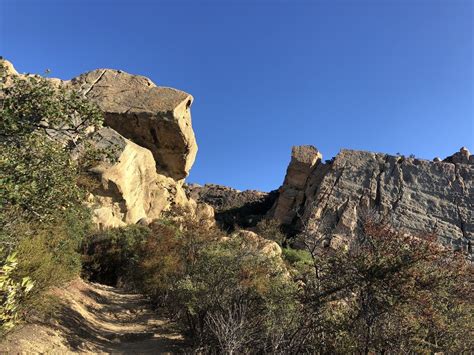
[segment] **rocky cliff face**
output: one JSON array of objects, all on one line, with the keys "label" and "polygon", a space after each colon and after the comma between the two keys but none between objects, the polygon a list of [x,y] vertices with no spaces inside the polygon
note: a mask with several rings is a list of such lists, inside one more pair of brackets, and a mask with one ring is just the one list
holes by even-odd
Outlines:
[{"label": "rocky cliff face", "polygon": [[446,243],[472,252],[472,246],[474,235],[474,158],[465,148],[443,161],[431,161],[384,154],[350,150],[342,150],[331,162],[323,163],[320,154],[313,146],[294,147],[284,184],[280,189],[280,195],[270,213],[283,224],[290,224],[300,231],[306,224],[316,233],[323,234],[329,239],[336,239],[354,233],[360,216],[370,210],[375,210],[388,217],[395,226],[421,232],[434,232]]},{"label": "rocky cliff face", "polygon": [[218,223],[227,230],[231,230],[235,227],[241,227],[245,228],[255,226],[268,212],[274,203],[278,194],[276,190],[269,193],[251,190],[240,191],[229,187],[212,184],[207,184],[203,186],[194,184],[184,186],[189,197],[197,201],[211,205],[215,211],[215,217]]},{"label": "rocky cliff face", "polygon": [[[132,75],[119,70],[99,69],[81,75],[68,81],[49,79],[54,85],[66,87],[80,92],[97,105],[103,113],[106,127],[97,132],[92,142],[97,148],[111,148],[115,156],[113,162],[104,161],[92,169],[101,183],[89,197],[89,203],[93,210],[95,220],[98,225],[105,228],[140,222],[146,223],[155,218],[159,218],[161,212],[176,204],[193,214],[213,218],[208,208],[188,199],[183,189],[184,180],[193,164],[197,151],[197,146],[192,128],[190,108],[194,98],[185,92],[170,88],[156,86],[151,80],[142,76]],[[19,75],[11,63],[5,60],[0,60],[8,77]]]}]

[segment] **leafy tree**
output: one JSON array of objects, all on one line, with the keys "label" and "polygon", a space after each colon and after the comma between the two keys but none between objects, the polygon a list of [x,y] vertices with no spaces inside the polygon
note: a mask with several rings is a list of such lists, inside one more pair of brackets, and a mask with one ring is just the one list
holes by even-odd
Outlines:
[{"label": "leafy tree", "polygon": [[1,87],[0,114],[0,146],[2,153],[0,160],[1,183],[0,202],[4,208],[0,216],[2,227],[2,238],[4,242],[13,243],[15,225],[24,222],[44,222],[53,220],[63,211],[81,205],[83,196],[76,183],[80,169],[78,162],[71,159],[70,153],[79,142],[92,130],[100,126],[102,121],[102,116],[96,106],[90,103],[77,92],[56,86],[46,79],[35,76],[13,76],[8,86]]},{"label": "leafy tree", "polygon": [[3,247],[0,253],[0,261],[7,260],[8,255],[16,255],[17,263],[10,275],[12,280],[17,283],[28,276],[35,285],[19,303],[17,309],[30,312],[38,305],[44,292],[48,287],[61,284],[78,274],[80,267],[80,256],[77,251],[82,239],[91,229],[91,212],[83,206],[85,193],[77,184],[78,178],[85,167],[82,160],[71,159],[71,153],[90,133],[101,125],[102,117],[98,109],[78,93],[38,76],[12,76],[7,79],[5,69],[0,65],[0,203],[2,207],[0,214],[0,243]]}]

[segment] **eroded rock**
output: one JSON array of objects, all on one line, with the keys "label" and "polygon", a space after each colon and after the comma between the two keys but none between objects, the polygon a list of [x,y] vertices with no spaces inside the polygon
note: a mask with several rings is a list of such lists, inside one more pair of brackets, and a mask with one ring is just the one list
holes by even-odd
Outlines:
[{"label": "eroded rock", "polygon": [[[88,203],[92,208],[96,223],[103,228],[120,226],[133,223],[148,224],[154,219],[160,217],[161,212],[175,206],[182,207],[190,211],[192,215],[201,217],[210,221],[213,214],[212,208],[188,199],[182,187],[196,156],[197,147],[191,123],[190,107],[193,100],[191,95],[175,89],[157,86],[146,77],[129,74],[119,70],[99,69],[81,75],[69,81],[47,78],[53,85],[66,87],[80,92],[98,106],[104,114],[106,128],[94,133],[90,140],[97,149],[113,149],[114,161],[103,161],[92,169],[100,183],[89,196]],[[10,62],[0,58],[4,85],[10,84],[13,76],[26,77],[30,74],[19,74]],[[84,146],[80,144],[73,155],[79,156]]]},{"label": "eroded rock", "polygon": [[191,123],[191,117],[190,108],[194,98],[185,92],[171,88],[157,86],[148,78],[141,76],[129,74],[119,70],[99,69],[80,75],[65,84],[79,90],[88,98],[97,104],[104,114],[105,125],[110,127],[135,143],[150,150],[153,154],[159,173],[170,177],[176,180],[182,180],[188,175],[196,157],[197,147]]},{"label": "eroded rock", "polygon": [[[392,224],[396,227],[419,232],[435,233],[442,241],[455,247],[467,250],[471,248],[474,236],[474,193],[472,156],[464,148],[461,151],[443,161],[433,162],[421,159],[392,156],[386,154],[349,150],[342,150],[333,161],[326,164],[321,162],[312,169],[310,163],[307,166],[309,173],[304,186],[291,183],[291,179],[285,178],[285,182],[281,189],[282,192],[274,207],[274,215],[283,223],[291,223],[299,230],[308,227],[314,231],[314,235],[323,235],[331,239],[342,236],[349,236],[355,232],[360,218],[371,211],[376,211],[390,219]],[[300,211],[302,218],[295,219],[295,211]],[[287,175],[291,173],[291,161]]]},{"label": "eroded rock", "polygon": [[275,242],[264,238],[260,236],[254,232],[246,230],[240,230],[233,233],[230,238],[240,237],[245,243],[246,247],[252,250],[260,252],[267,256],[272,257],[282,257],[282,250],[280,246]]},{"label": "eroded rock", "polygon": [[282,223],[288,225],[292,223],[299,211],[299,207],[304,201],[305,191],[309,177],[316,166],[320,163],[322,156],[320,152],[315,147],[306,145],[308,146],[296,146],[292,148],[291,160],[287,170],[284,182],[282,186],[279,190],[279,196],[272,212],[273,217]]},{"label": "eroded rock", "polygon": [[159,217],[162,211],[169,208],[171,204],[184,205],[190,204],[181,185],[171,178],[157,173],[153,156],[149,150],[134,143],[122,136],[111,128],[103,128],[95,134],[92,142],[95,148],[110,151],[113,156],[111,161],[103,161],[90,170],[97,175],[101,185],[92,191],[88,201],[93,210],[94,219],[101,228],[122,226],[126,224],[145,223]]}]

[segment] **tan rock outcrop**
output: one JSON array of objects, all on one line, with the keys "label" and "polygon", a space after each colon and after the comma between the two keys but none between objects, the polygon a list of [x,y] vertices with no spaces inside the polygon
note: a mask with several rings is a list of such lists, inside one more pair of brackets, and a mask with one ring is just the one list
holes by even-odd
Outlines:
[{"label": "tan rock outcrop", "polygon": [[[188,174],[197,153],[197,146],[191,123],[190,107],[194,98],[190,94],[174,89],[156,86],[149,78],[129,74],[119,70],[99,69],[81,75],[71,80],[47,79],[56,86],[63,86],[80,92],[99,107],[103,113],[105,127],[91,137],[91,141],[96,148],[113,150],[114,161],[103,161],[92,169],[100,183],[89,196],[88,202],[92,209],[96,223],[103,228],[113,227],[136,223],[147,224],[160,217],[161,212],[175,206],[184,208],[195,218],[202,218],[209,224],[214,223],[214,212],[211,206],[189,200],[183,189],[184,179]],[[0,59],[4,84],[9,84],[12,76],[26,77],[26,74],[19,74],[10,62]],[[79,155],[82,148],[78,147],[74,154]]]},{"label": "tan rock outcrop", "polygon": [[107,149],[112,152],[114,156],[112,161],[104,161],[90,170],[96,175],[100,182],[100,186],[94,190],[89,198],[89,203],[93,210],[94,218],[97,224],[103,228],[120,226],[159,218],[162,211],[169,208],[171,204],[186,205],[190,203],[185,194],[181,184],[169,177],[157,173],[153,156],[149,150],[138,145],[125,138],[111,128],[103,128],[94,136],[93,145],[99,149]]},{"label": "tan rock outcrop", "polygon": [[279,196],[272,210],[271,215],[283,224],[291,224],[295,217],[298,211],[298,207],[303,203],[307,182],[312,172],[321,160],[322,156],[318,150],[312,146],[296,146],[292,148],[291,160],[287,170],[284,182],[282,186],[279,190]]},{"label": "tan rock outcrop", "polygon": [[148,78],[141,76],[129,74],[119,70],[99,69],[80,75],[65,84],[80,91],[88,98],[97,104],[104,114],[105,124],[118,132],[135,143],[150,150],[153,154],[159,173],[170,177],[176,180],[183,180],[188,174],[197,154],[197,146],[191,123],[191,117],[190,108],[194,98],[185,92],[171,88],[157,86]]},{"label": "tan rock outcrop", "polygon": [[0,59],[0,68],[1,72],[0,73],[0,77],[5,78],[3,79],[7,80],[12,76],[14,76],[19,75],[12,63],[7,60],[4,59]]}]

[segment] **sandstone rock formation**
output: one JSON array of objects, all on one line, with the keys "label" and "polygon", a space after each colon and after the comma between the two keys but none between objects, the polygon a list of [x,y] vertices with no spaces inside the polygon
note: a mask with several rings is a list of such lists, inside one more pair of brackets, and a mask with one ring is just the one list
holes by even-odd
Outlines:
[{"label": "sandstone rock formation", "polygon": [[275,191],[268,193],[251,190],[240,191],[229,187],[212,184],[207,184],[203,186],[195,184],[185,185],[185,187],[188,197],[197,201],[211,205],[216,211],[216,219],[221,226],[227,230],[231,230],[236,226],[245,228],[255,226],[267,213],[272,206],[277,196],[277,192]]},{"label": "sandstone rock formation", "polygon": [[[159,87],[143,76],[133,75],[118,70],[100,69],[83,74],[69,81],[63,81],[59,79],[47,79],[57,86],[62,86],[79,91],[86,97],[97,104],[103,113],[106,127],[93,135],[92,144],[101,149],[113,149],[114,161],[104,161],[92,169],[100,183],[90,196],[88,201],[93,210],[95,222],[103,228],[119,226],[138,222],[147,224],[153,219],[159,217],[161,212],[175,205],[182,207],[194,216],[211,220],[214,213],[209,206],[189,200],[182,187],[196,156],[197,147],[191,123],[190,107],[193,100],[191,95],[172,88]],[[10,62],[2,59],[0,63],[6,76],[7,84],[10,76],[19,75]]]},{"label": "sandstone rock formation", "polygon": [[101,69],[83,74],[71,80],[67,85],[82,92],[88,98],[97,104],[104,114],[105,124],[139,145],[148,149],[152,152],[156,162],[158,172],[177,180],[184,179],[188,174],[197,154],[197,146],[191,123],[190,108],[194,98],[186,93],[172,88],[158,87],[150,80],[142,76],[132,75],[119,70]]},{"label": "sandstone rock formation", "polygon": [[96,148],[109,150],[114,156],[112,162],[104,161],[90,170],[100,179],[100,186],[93,191],[89,199],[97,223],[104,227],[112,227],[135,223],[144,220],[159,218],[161,212],[171,204],[184,205],[188,204],[188,200],[180,184],[171,178],[157,173],[152,153],[147,149],[140,146],[125,138],[111,128],[102,128],[94,137],[93,143]]},{"label": "sandstone rock formation", "polygon": [[[292,159],[284,184],[280,189],[280,195],[271,212],[282,224],[292,224],[300,231],[304,225],[312,227],[314,232],[326,235],[330,239],[354,233],[360,216],[369,210],[373,209],[390,218],[394,226],[420,232],[432,232],[437,234],[442,241],[455,247],[471,251],[474,235],[474,169],[473,156],[464,148],[458,153],[441,162],[437,162],[384,154],[350,150],[342,150],[329,164],[322,163],[316,150],[305,147],[294,149]],[[301,150],[313,153],[313,159],[299,159]],[[302,169],[294,169],[295,164],[305,167]],[[300,218],[295,214],[299,211]]]},{"label": "sandstone rock formation", "polygon": [[316,165],[320,163],[322,156],[320,152],[313,146],[296,146],[292,148],[291,160],[289,164],[283,185],[280,189],[278,199],[274,207],[273,215],[276,219],[280,220],[282,224],[290,225],[299,212],[299,206],[304,202],[305,194],[305,190],[308,178]]}]

